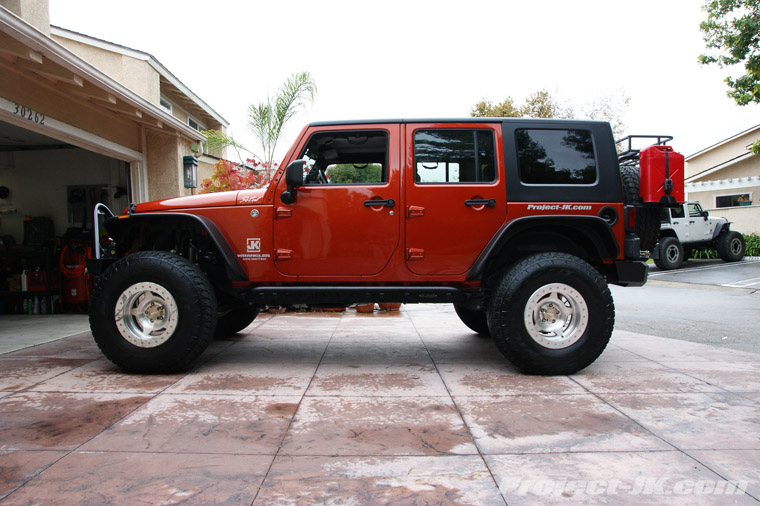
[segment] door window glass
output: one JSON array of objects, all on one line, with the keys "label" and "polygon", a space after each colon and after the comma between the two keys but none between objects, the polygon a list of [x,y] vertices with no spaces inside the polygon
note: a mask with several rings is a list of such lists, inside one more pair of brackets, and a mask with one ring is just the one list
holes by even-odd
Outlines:
[{"label": "door window glass", "polygon": [[381,184],[388,181],[387,157],[388,145],[388,133],[384,131],[338,131],[313,134],[301,155],[301,159],[306,161],[307,170],[304,176],[304,184],[309,185]]},{"label": "door window glass", "polygon": [[493,131],[481,130],[425,129],[416,131],[414,135],[415,181],[419,183],[490,183],[496,180],[496,162]]},{"label": "door window glass", "polygon": [[688,209],[690,218],[691,217],[702,217],[703,213],[702,209],[700,205],[696,203],[692,204],[688,204]]}]

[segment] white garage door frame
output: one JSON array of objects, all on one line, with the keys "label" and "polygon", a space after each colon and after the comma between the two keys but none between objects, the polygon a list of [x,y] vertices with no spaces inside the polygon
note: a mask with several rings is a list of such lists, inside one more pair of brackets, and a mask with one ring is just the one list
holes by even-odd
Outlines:
[{"label": "white garage door frame", "polygon": [[[136,202],[143,202],[149,199],[148,191],[147,176],[145,168],[145,154],[124,146],[54,118],[49,117],[0,96],[0,120],[97,153],[129,163],[132,195],[132,200]],[[142,142],[145,146],[145,133],[143,127]]]}]

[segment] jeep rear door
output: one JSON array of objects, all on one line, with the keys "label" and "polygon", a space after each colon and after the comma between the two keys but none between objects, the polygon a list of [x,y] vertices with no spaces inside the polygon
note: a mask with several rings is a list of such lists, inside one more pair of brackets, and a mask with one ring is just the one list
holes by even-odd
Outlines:
[{"label": "jeep rear door", "polygon": [[405,245],[406,263],[410,271],[423,275],[459,275],[467,272],[506,218],[506,201],[501,134],[501,124],[473,123],[410,123],[405,126],[405,149],[406,155],[404,180],[406,188],[405,227]]},{"label": "jeep rear door", "polygon": [[280,182],[276,193],[274,235],[274,255],[276,268],[284,274],[303,277],[328,276],[335,280],[340,276],[368,276],[380,273],[390,260],[399,243],[400,231],[399,189],[400,185],[399,155],[400,133],[398,124],[378,124],[361,128],[354,126],[310,127],[297,150],[297,157],[307,161],[303,185],[297,189],[295,202],[287,205],[278,200],[285,188],[284,181]]}]

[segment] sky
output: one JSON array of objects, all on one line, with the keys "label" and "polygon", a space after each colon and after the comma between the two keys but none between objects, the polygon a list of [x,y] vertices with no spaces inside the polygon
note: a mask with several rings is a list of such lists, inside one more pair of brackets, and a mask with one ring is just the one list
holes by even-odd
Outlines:
[{"label": "sky", "polygon": [[280,145],[280,158],[305,123],[313,121],[390,118],[465,118],[475,104],[485,97],[499,103],[509,95],[520,104],[533,92],[544,88],[577,109],[604,94],[631,98],[623,118],[627,134],[659,134],[675,136],[672,146],[684,155],[692,154],[760,123],[760,105],[737,106],[726,94],[725,76],[738,71],[698,64],[697,57],[706,50],[698,24],[706,17],[700,0],[585,0],[565,1],[543,0],[432,0],[343,1],[339,0],[214,0],[50,0],[51,24],[151,54],[231,124],[228,130],[248,147],[257,145],[246,126],[247,106],[267,99],[293,72],[310,71],[319,89],[313,106],[293,120]]}]

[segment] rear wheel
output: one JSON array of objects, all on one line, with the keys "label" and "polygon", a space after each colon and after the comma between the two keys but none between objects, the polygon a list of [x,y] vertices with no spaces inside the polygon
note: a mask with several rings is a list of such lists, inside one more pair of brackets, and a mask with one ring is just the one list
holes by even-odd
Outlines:
[{"label": "rear wheel", "polygon": [[461,321],[469,328],[481,336],[486,337],[490,336],[487,319],[487,315],[485,311],[478,311],[470,309],[458,304],[454,304],[454,308]]},{"label": "rear wheel", "polygon": [[721,232],[716,240],[716,249],[721,259],[726,262],[733,262],[741,260],[744,256],[745,252],[745,241],[743,235],[737,232],[728,230],[728,231]]},{"label": "rear wheel", "polygon": [[218,320],[214,336],[217,337],[224,337],[233,335],[244,329],[253,322],[258,314],[258,307],[245,305],[236,307],[224,313],[218,314]]},{"label": "rear wheel", "polygon": [[517,263],[506,273],[497,287],[488,310],[488,321],[492,336],[498,348],[511,362],[526,373],[548,375],[572,374],[588,366],[602,353],[610,339],[614,323],[614,305],[611,294],[603,277],[586,262],[574,256],[562,253],[542,253],[527,257]]},{"label": "rear wheel", "polygon": [[665,270],[676,269],[681,266],[684,259],[684,252],[683,247],[678,239],[674,237],[663,237],[657,245],[659,251],[654,261],[658,268]]},{"label": "rear wheel", "polygon": [[195,265],[178,255],[162,251],[137,252],[121,259],[108,268],[99,278],[90,300],[90,324],[95,341],[107,358],[120,367],[131,372],[150,373],[171,373],[186,368],[205,350],[212,338],[217,319],[216,298],[208,279]]}]

